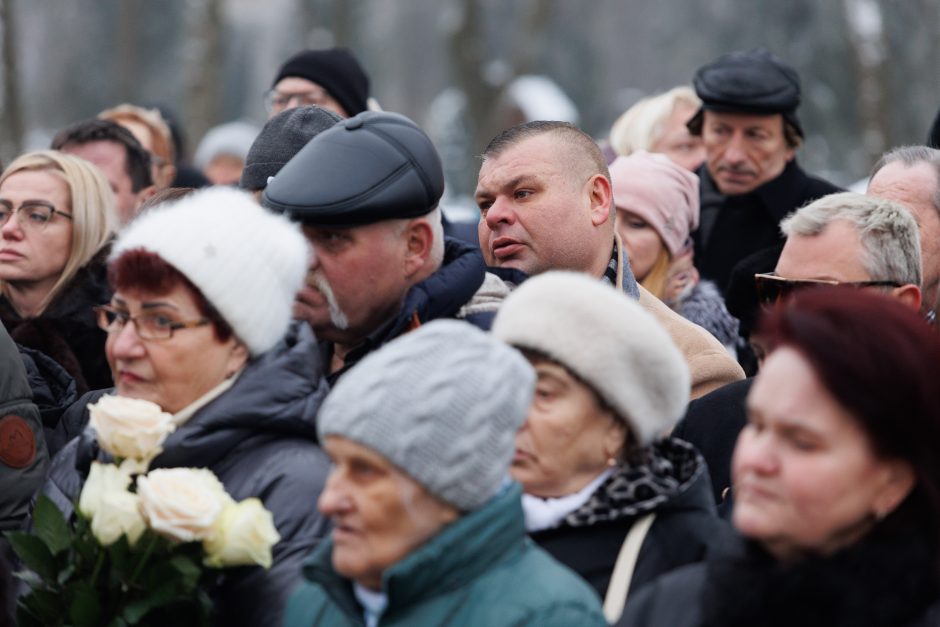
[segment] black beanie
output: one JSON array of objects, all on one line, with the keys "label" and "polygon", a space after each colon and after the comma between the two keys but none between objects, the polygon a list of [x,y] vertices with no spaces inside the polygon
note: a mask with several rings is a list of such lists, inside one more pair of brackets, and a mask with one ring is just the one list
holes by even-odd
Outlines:
[{"label": "black beanie", "polygon": [[343,119],[332,111],[312,105],[289,109],[278,114],[269,120],[262,129],[248,151],[239,184],[240,188],[250,191],[263,190],[267,185],[268,178],[276,175],[286,163],[312,139],[321,132],[331,127]]},{"label": "black beanie", "polygon": [[344,48],[331,48],[322,50],[305,50],[294,55],[282,65],[272,85],[275,86],[281,79],[289,77],[300,77],[316,83],[324,88],[345,110],[350,117],[366,110],[369,93],[369,79],[362,67],[350,51]]}]

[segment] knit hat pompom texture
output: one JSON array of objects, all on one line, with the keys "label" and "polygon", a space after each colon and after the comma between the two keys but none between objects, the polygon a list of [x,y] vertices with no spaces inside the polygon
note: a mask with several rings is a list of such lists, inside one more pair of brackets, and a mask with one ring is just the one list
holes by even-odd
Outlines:
[{"label": "knit hat pompom texture", "polygon": [[431,494],[463,511],[475,510],[496,494],[507,474],[515,447],[515,435],[527,417],[535,384],[535,372],[520,353],[467,323],[453,320],[437,320],[397,339],[365,358],[338,382],[325,401],[317,420],[321,442],[328,436],[341,436],[376,451],[427,489]]},{"label": "knit hat pompom texture", "polygon": [[298,226],[261,208],[247,193],[228,188],[214,187],[191,194],[178,201],[148,210],[130,223],[117,239],[109,259],[113,261],[129,250],[142,249],[156,254],[187,277],[230,325],[238,339],[245,343],[252,356],[257,356],[272,348],[284,335],[290,323],[294,298],[303,283],[309,263],[310,249]]},{"label": "knit hat pompom texture", "polygon": [[559,363],[588,385],[628,424],[635,440],[642,446],[649,444],[674,426],[683,414],[689,399],[690,375],[683,356],[661,325],[637,303],[615,289],[583,274],[568,272],[550,272],[528,279],[508,297],[500,308],[492,326],[492,335],[519,348],[536,351]]}]

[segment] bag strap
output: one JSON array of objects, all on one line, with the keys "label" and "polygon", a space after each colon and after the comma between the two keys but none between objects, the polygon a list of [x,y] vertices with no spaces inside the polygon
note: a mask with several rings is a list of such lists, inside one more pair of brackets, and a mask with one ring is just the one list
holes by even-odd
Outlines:
[{"label": "bag strap", "polygon": [[655,519],[655,513],[649,513],[635,522],[629,531],[618,555],[608,588],[604,599],[603,612],[606,619],[609,623],[614,623],[621,617],[628,595],[631,582],[641,547],[647,534]]}]

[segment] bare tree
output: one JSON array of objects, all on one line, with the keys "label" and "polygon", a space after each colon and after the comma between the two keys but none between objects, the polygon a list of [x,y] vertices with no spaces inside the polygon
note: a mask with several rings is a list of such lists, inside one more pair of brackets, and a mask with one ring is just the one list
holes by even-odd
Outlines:
[{"label": "bare tree", "polygon": [[20,104],[20,94],[17,71],[15,39],[16,31],[14,24],[15,9],[13,0],[0,0],[0,40],[2,40],[2,61],[3,81],[2,100],[0,112],[0,159],[5,161],[19,154],[22,150],[24,129]]},{"label": "bare tree", "polygon": [[224,28],[224,0],[190,0],[187,8],[189,29],[185,46],[184,65],[188,70],[187,74],[185,119],[187,135],[198,142],[208,129],[220,121],[222,112],[223,79],[225,63]]}]

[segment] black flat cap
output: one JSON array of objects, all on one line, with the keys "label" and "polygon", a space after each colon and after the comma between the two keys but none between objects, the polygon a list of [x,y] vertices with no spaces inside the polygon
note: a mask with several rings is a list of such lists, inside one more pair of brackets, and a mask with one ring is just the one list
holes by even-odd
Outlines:
[{"label": "black flat cap", "polygon": [[801,99],[800,77],[791,66],[765,49],[759,48],[748,51],[737,51],[726,54],[699,69],[693,80],[695,91],[703,103],[701,109],[689,122],[689,128],[697,132],[701,127],[701,113],[705,110],[763,115],[781,114],[803,137],[803,131],[795,113]]},{"label": "black flat cap", "polygon": [[339,123],[318,135],[296,154],[269,183],[262,197],[262,205],[305,224],[345,228],[387,220],[420,217],[435,209],[443,192],[444,180],[440,159],[430,139],[414,122],[399,114],[387,112],[365,112]]}]

